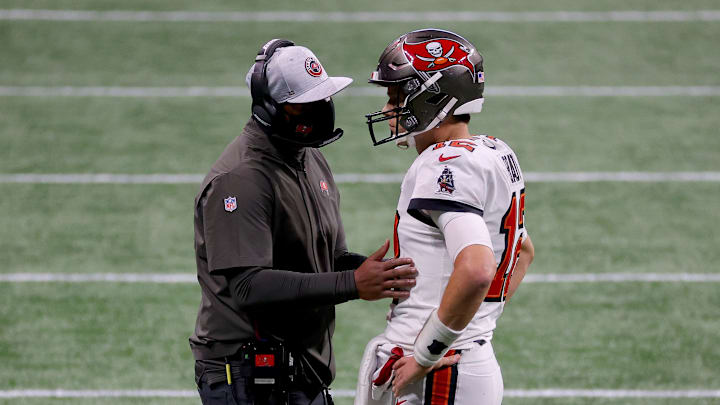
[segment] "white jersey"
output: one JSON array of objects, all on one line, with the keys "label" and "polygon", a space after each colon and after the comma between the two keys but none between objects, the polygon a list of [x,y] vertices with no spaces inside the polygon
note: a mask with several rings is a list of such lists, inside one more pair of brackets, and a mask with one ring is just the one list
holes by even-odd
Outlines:
[{"label": "white jersey", "polygon": [[488,228],[498,269],[486,298],[464,332],[453,344],[452,348],[462,348],[479,339],[490,341],[498,319],[502,313],[509,282],[526,232],[524,226],[524,179],[515,154],[507,144],[493,137],[483,135],[460,140],[442,142],[429,147],[418,156],[404,177],[395,220],[394,245],[396,257],[411,257],[419,273],[409,298],[400,301],[392,307],[385,333],[386,339],[406,349],[411,349],[417,336],[431,312],[438,307],[454,267],[453,260],[446,248],[444,237],[427,213],[427,210],[477,213],[482,216]]}]

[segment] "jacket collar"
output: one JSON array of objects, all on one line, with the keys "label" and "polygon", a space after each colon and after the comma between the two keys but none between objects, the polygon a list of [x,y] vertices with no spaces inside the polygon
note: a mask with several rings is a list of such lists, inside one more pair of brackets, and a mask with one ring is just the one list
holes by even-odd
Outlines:
[{"label": "jacket collar", "polygon": [[307,152],[305,147],[298,148],[284,143],[266,134],[257,122],[251,118],[245,127],[245,135],[247,139],[247,144],[249,148],[256,150],[266,155],[282,162],[294,168],[304,169],[306,156]]}]

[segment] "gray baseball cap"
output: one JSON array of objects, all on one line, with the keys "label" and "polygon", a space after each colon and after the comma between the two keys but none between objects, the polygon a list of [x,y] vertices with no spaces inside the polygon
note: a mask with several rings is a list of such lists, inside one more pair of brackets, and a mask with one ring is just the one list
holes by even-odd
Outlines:
[{"label": "gray baseball cap", "polygon": [[[330,97],[349,86],[353,79],[346,77],[329,77],[327,73],[315,55],[308,48],[301,46],[289,46],[277,49],[266,66],[267,81],[271,97],[278,103],[309,103]],[[250,79],[253,70],[252,66],[246,77],[246,83],[250,88]]]}]

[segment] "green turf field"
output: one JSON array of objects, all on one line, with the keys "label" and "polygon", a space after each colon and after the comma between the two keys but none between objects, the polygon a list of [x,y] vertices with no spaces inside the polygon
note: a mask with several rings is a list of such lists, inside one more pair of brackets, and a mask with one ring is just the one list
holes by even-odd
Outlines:
[{"label": "green turf field", "polygon": [[[270,10],[287,11],[403,11],[408,9],[408,3],[380,2],[370,0],[354,1],[317,0],[310,3],[306,1],[277,0],[270,6],[258,2],[223,0],[208,0],[201,4],[188,0],[130,0],[120,3],[116,0],[36,0],[29,2],[18,0],[3,0],[2,5],[6,8],[41,9],[121,10],[157,10],[161,11],[186,10],[211,11],[266,11]],[[615,0],[607,0],[600,2],[589,0],[515,0],[511,2],[498,3],[486,0],[479,1],[467,0],[453,1],[453,8],[457,11],[565,11],[650,10],[700,10],[713,9],[717,4],[712,0],[690,0],[680,3],[670,0],[635,0],[631,1]],[[411,4],[417,11],[438,10],[438,4],[430,0],[418,0]]]},{"label": "green turf field", "polygon": [[[63,98],[18,97],[0,99],[1,132],[0,173],[205,173],[228,142],[237,136],[248,118],[249,99],[181,98],[177,99]],[[570,97],[489,98],[482,113],[469,123],[473,132],[493,134],[513,145],[525,171],[605,171],[609,170],[644,171],[720,171],[720,137],[715,136],[720,125],[720,101],[715,97],[674,98]],[[336,99],[338,123],[347,132],[342,141],[328,146],[323,152],[336,173],[378,172],[403,173],[414,157],[413,152],[404,153],[389,145],[373,148],[367,128],[358,112],[367,113],[381,109],[383,100],[377,97],[344,97]]]},{"label": "green turf field", "polygon": [[[0,209],[7,214],[0,218],[0,241],[3,247],[3,273],[34,272],[85,273],[107,272],[126,273],[173,273],[194,271],[194,259],[191,211],[196,187],[192,185],[82,185],[0,184]],[[720,222],[720,213],[705,202],[720,199],[720,189],[714,184],[603,184],[561,184],[540,183],[527,185],[526,222],[539,253],[531,271],[541,273],[647,272],[718,272],[711,264],[720,261],[720,254],[717,249],[718,230],[706,225]],[[369,254],[391,235],[393,217],[399,190],[397,185],[346,185],[340,186],[344,219],[349,245],[352,249]]]},{"label": "green turf field", "polygon": [[[241,86],[257,49],[272,37],[287,37],[314,50],[330,74],[353,77],[353,88],[363,88],[382,48],[402,32],[432,25],[457,31],[476,44],[486,59],[487,89],[497,86],[720,86],[719,21],[688,22],[339,23],[317,22],[268,23],[0,21],[0,86]],[[720,283],[526,283],[507,306],[493,342],[508,390],[541,389],[720,390]],[[199,288],[194,284],[58,283],[0,283],[0,391],[36,389],[117,390],[193,390],[192,358],[187,344],[199,302]],[[204,174],[248,119],[249,98],[218,98],[8,97],[0,95],[0,175],[25,173]],[[532,274],[618,273],[719,273],[720,182],[592,183],[527,182],[526,222],[537,251]],[[0,273],[194,273],[192,205],[198,185],[0,184]],[[674,171],[720,171],[720,97],[514,97],[487,97],[484,111],[469,123],[473,132],[495,135],[513,145],[525,172]],[[279,0],[274,2],[161,0],[0,0],[0,9],[208,11],[405,11],[408,2]],[[373,148],[362,115],[380,109],[385,99],[371,96],[336,97],[337,124],[346,130],[345,138],[323,150],[335,173],[403,173],[415,156],[389,145]],[[390,236],[399,184],[340,184],[343,218],[351,249],[368,254]],[[340,304],[334,346],[338,357],[335,389],[354,390],[359,359],[366,341],[382,330],[388,301]],[[638,0],[630,1],[520,0],[504,2],[458,0],[449,11],[525,11],[720,10],[717,0]],[[504,405],[718,404],[720,398],[573,398],[505,398]],[[195,398],[1,398],[0,404],[103,404],[199,404]],[[414,2],[415,11],[434,11],[448,5],[422,0]],[[337,398],[337,405],[351,405],[352,398]]]},{"label": "green turf field", "polygon": [[[507,387],[529,389],[565,386],[582,388],[605,387],[632,389],[707,387],[715,383],[714,367],[720,362],[720,356],[715,350],[717,331],[713,322],[720,300],[715,285],[673,285],[658,283],[629,283],[622,285],[550,285],[528,284],[512,302],[498,328],[495,345]],[[3,329],[1,333],[4,363],[0,376],[7,389],[61,386],[67,389],[94,389],[129,387],[140,389],[182,388],[192,377],[185,339],[179,339],[192,329],[200,291],[196,286],[134,285],[107,285],[95,283],[74,287],[66,284],[46,285],[0,285]],[[387,309],[387,303],[350,302],[339,306],[336,350],[341,364],[361,357],[365,342],[378,333],[378,325]],[[336,387],[352,387],[357,374],[352,366],[339,367]]]},{"label": "green turf field", "polygon": [[[257,51],[267,38],[280,37],[292,38],[298,44],[311,46],[330,74],[351,76],[359,84],[364,84],[384,47],[399,35],[419,27],[417,23],[281,23],[179,23],[95,22],[55,22],[3,21],[0,27],[5,55],[0,73],[1,82],[22,85],[132,85],[159,86],[198,85],[241,85]],[[710,51],[720,32],[720,23],[706,22],[642,23],[641,30],[633,23],[540,23],[528,24],[506,23],[441,23],[427,25],[462,32],[480,48],[485,58],[486,84],[511,85],[689,85],[718,84],[717,67],[719,54]],[[366,30],[374,35],[357,35]]]}]

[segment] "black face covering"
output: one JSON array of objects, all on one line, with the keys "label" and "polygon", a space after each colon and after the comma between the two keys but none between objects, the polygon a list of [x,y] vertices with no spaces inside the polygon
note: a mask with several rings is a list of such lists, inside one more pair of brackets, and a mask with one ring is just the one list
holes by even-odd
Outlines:
[{"label": "black face covering", "polygon": [[277,119],[277,123],[273,127],[273,136],[285,142],[298,147],[313,147],[318,148],[329,144],[339,139],[344,134],[342,129],[334,129],[335,114],[334,105],[331,99],[326,99],[303,105],[303,110],[301,114],[295,115],[284,113]]}]

